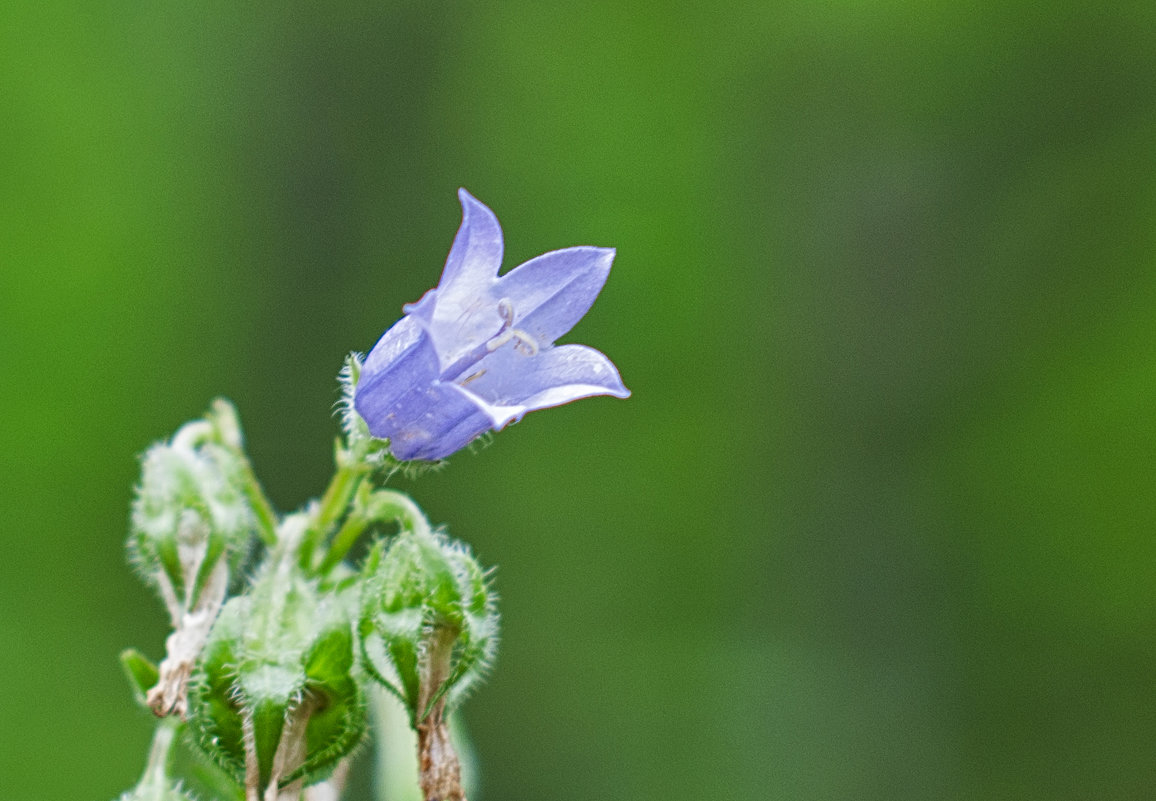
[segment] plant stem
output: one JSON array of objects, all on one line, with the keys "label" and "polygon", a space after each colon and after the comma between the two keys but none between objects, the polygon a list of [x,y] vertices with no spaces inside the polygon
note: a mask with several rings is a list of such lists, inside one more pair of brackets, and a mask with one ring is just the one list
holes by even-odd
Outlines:
[{"label": "plant stem", "polygon": [[160,793],[168,789],[169,781],[167,765],[172,748],[176,740],[176,732],[182,724],[177,718],[170,717],[162,719],[158,722],[150,748],[147,763],[137,788],[155,789]]},{"label": "plant stem", "polygon": [[277,518],[272,506],[265,494],[247,458],[242,455],[241,460],[245,494],[251,505],[257,518],[259,537],[268,546],[276,545],[276,532]]},{"label": "plant stem", "polygon": [[301,550],[301,566],[307,570],[312,570],[314,554],[322,540],[329,530],[345,513],[354,495],[361,486],[367,469],[359,463],[349,463],[349,456],[339,448],[336,460],[338,467],[321,499]]},{"label": "plant stem", "polygon": [[355,503],[355,507],[335,536],[318,570],[319,574],[324,575],[341,561],[369,525],[373,523],[397,522],[402,530],[421,535],[428,535],[430,530],[429,523],[416,503],[405,494],[392,490],[380,489],[370,494],[363,504],[360,496]]},{"label": "plant stem", "polygon": [[362,515],[355,512],[350,514],[335,536],[329,549],[318,568],[318,573],[324,576],[343,559],[352,546],[369,525],[371,521]]},{"label": "plant stem", "polygon": [[[425,801],[467,801],[462,787],[460,763],[450,738],[450,732],[445,715],[445,695],[433,704],[424,717],[416,721],[418,740],[419,781]],[[427,649],[424,654],[417,710],[419,715],[429,704],[449,676],[451,658],[456,635],[453,631],[435,628],[426,643]]]}]

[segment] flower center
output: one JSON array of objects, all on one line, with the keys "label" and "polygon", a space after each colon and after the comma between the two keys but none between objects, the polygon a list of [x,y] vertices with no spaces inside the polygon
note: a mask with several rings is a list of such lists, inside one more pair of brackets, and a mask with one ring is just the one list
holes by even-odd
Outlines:
[{"label": "flower center", "polygon": [[502,298],[497,305],[497,311],[503,322],[501,329],[486,344],[486,352],[493,352],[510,341],[514,341],[516,350],[528,356],[536,356],[540,349],[539,345],[533,336],[521,329],[513,327],[515,312],[511,301],[507,298]]},{"label": "flower center", "polygon": [[462,387],[485,374],[486,368],[469,372],[480,360],[508,343],[513,342],[516,351],[527,356],[537,355],[541,348],[535,337],[524,330],[514,327],[515,312],[512,302],[507,298],[502,298],[497,305],[497,312],[502,321],[500,329],[486,341],[461,356],[448,368],[441,373],[441,380],[454,382]]}]

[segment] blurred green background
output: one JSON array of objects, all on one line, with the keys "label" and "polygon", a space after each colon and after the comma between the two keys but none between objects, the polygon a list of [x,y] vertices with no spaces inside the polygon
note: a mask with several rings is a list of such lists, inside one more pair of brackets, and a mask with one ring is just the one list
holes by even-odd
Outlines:
[{"label": "blurred green background", "polygon": [[585,3],[355,2],[254,4],[9,3],[0,32],[0,638],[0,788],[5,798],[108,800],[137,779],[151,725],[132,705],[115,657],[127,645],[160,656],[166,624],[159,605],[124,566],[122,546],[137,454],[223,394],[237,402],[257,469],[278,507],[290,511],[321,490],[331,468],[336,373],[347,350],[363,350],[438,278],[460,216],[455,190],[463,185],[496,211],[506,231],[508,267],[549,249],[585,243],[619,248],[605,293],[569,338],[608,352],[635,395],[629,400],[593,399],[532,416],[437,476],[400,485],[498,569],[505,635],[496,673],[465,709],[484,770],[478,799],[1144,799],[1156,784],[1156,163],[1156,6],[1150,3]]}]

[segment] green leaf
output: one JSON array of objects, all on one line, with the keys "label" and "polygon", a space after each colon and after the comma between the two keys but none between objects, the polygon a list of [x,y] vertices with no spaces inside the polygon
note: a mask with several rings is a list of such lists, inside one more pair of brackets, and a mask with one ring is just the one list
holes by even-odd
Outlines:
[{"label": "green leaf", "polygon": [[121,665],[133,691],[134,698],[144,709],[149,709],[146,699],[147,692],[156,685],[159,679],[159,672],[157,666],[145,656],[135,649],[130,648],[121,652],[120,657]]}]

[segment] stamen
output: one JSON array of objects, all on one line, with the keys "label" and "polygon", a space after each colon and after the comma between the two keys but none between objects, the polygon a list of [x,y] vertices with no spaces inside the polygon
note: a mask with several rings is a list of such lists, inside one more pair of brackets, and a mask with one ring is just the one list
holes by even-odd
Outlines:
[{"label": "stamen", "polygon": [[515,314],[512,302],[507,298],[503,298],[498,301],[497,308],[497,312],[504,322],[503,330],[512,326]]},{"label": "stamen", "polygon": [[[535,339],[523,330],[512,327],[516,314],[512,301],[508,298],[501,298],[496,305],[496,311],[502,322],[501,327],[489,340],[461,355],[452,365],[442,372],[441,380],[457,380],[457,376],[463,375],[484,356],[514,340],[517,351],[530,356],[536,355],[540,349]],[[458,382],[461,387],[484,374],[484,369]]]},{"label": "stamen", "polygon": [[539,346],[535,339],[527,333],[519,329],[511,329],[511,332],[515,334],[516,341],[515,346],[516,349],[528,356],[534,356],[538,354],[539,350]]},{"label": "stamen", "polygon": [[511,341],[515,341],[515,348],[526,355],[533,356],[539,352],[540,348],[534,337],[521,329],[511,328],[506,328],[486,343],[486,350],[491,353]]},{"label": "stamen", "polygon": [[457,382],[458,385],[463,387],[475,380],[483,376],[487,372],[486,369],[482,369]]}]

